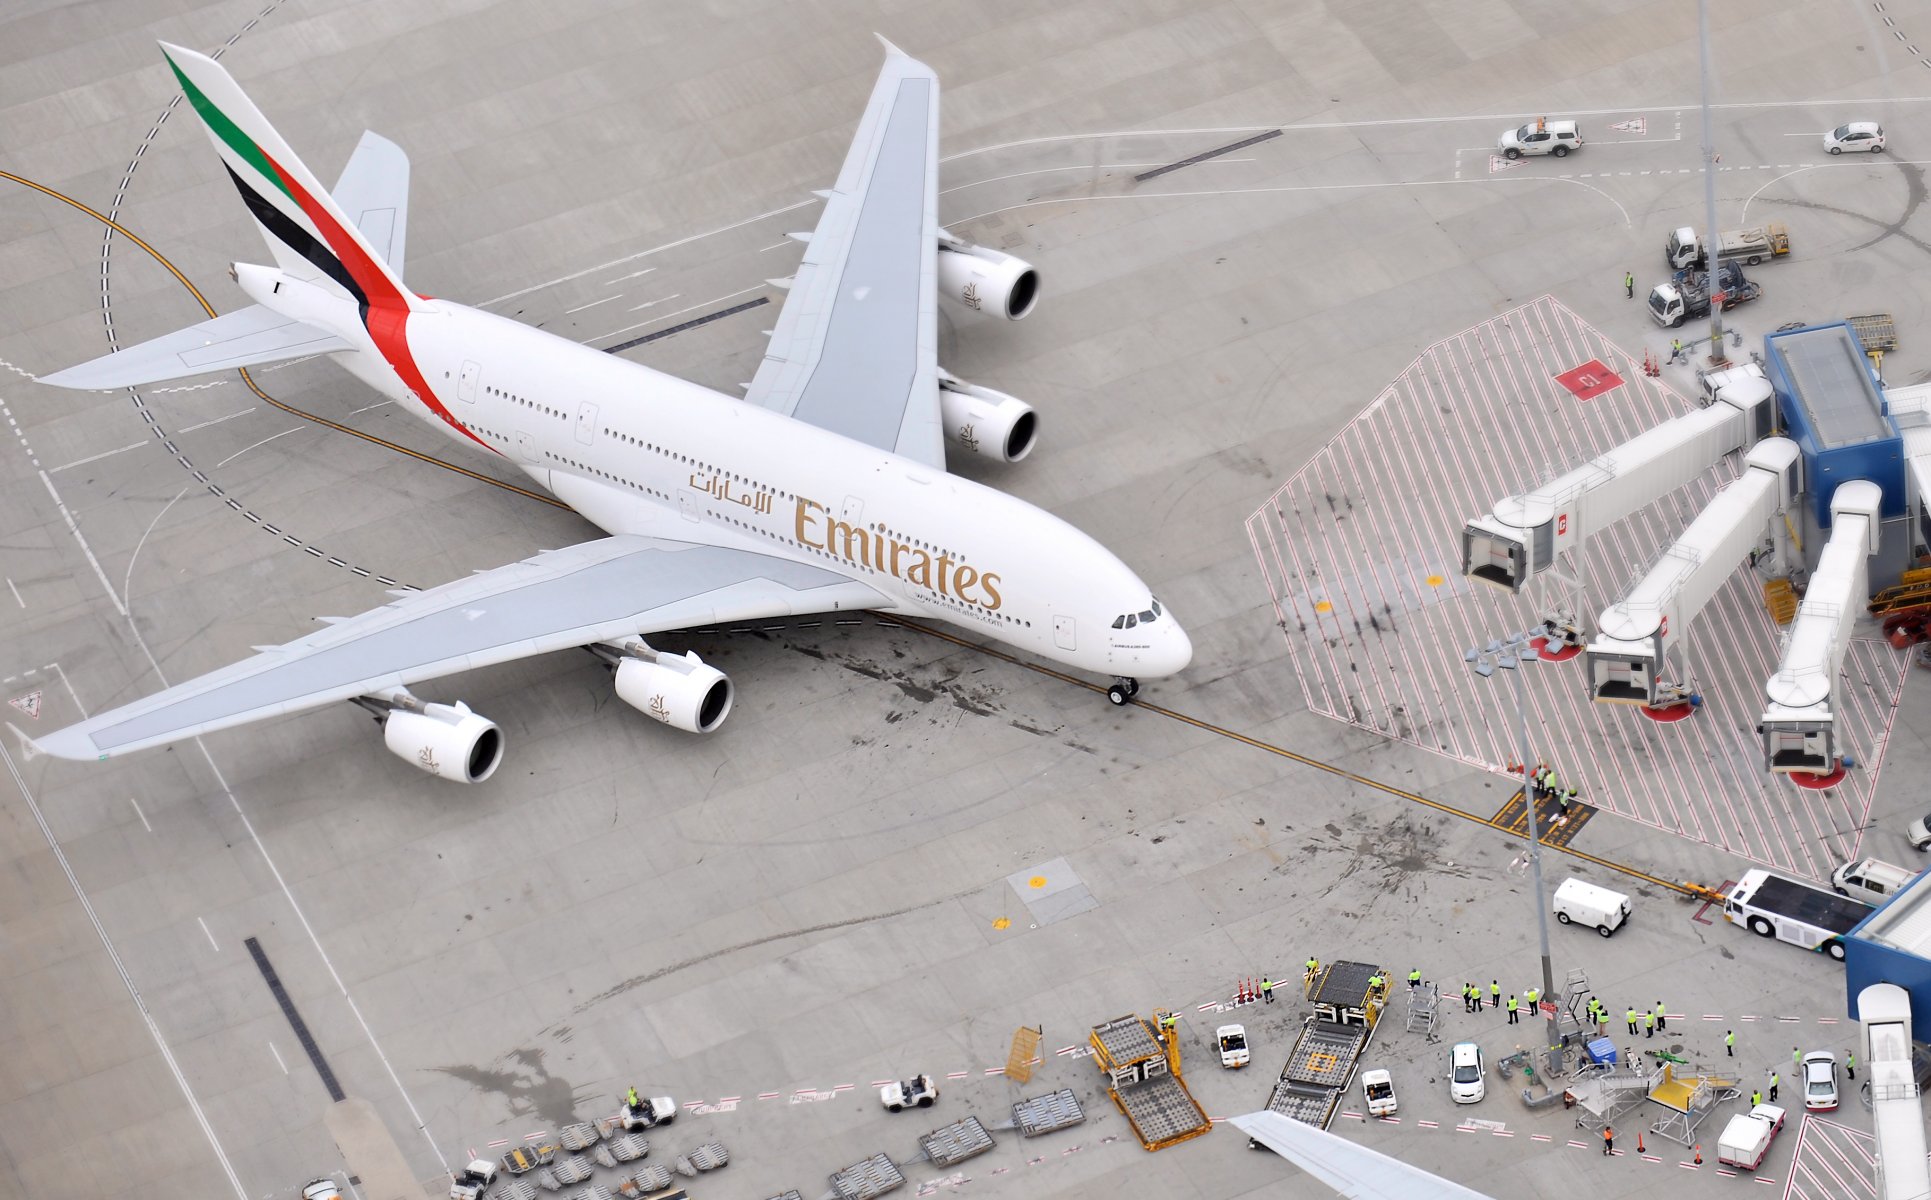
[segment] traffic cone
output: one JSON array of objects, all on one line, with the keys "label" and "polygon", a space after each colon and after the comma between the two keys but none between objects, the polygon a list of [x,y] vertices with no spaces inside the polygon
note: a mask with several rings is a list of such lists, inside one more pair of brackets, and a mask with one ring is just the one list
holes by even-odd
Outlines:
[{"label": "traffic cone", "polygon": [[1646,1153],[1643,1137],[1643,1131],[1639,1130],[1638,1136],[1637,1149],[1639,1155]]},{"label": "traffic cone", "polygon": [[1700,1166],[1703,1162],[1700,1151],[1700,1143],[1694,1147],[1694,1164]]}]

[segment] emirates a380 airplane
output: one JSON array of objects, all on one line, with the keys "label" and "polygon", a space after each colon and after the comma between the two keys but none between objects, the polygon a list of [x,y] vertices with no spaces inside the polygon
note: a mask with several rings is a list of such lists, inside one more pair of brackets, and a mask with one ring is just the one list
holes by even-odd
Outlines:
[{"label": "emirates a380 airplane", "polygon": [[232,273],[254,305],[40,380],[75,389],[119,388],[323,353],[455,441],[520,469],[610,535],[416,593],[219,670],[38,739],[41,749],[69,759],[100,759],[334,702],[353,701],[377,716],[388,749],[444,780],[484,781],[502,760],[501,731],[465,705],[423,702],[407,689],[425,680],[550,651],[587,647],[613,666],[616,695],[665,724],[696,733],[717,730],[733,705],[732,681],[696,656],[655,650],[646,636],[713,623],[862,609],[932,617],[1078,669],[1114,676],[1109,699],[1124,705],[1144,678],[1170,676],[1191,661],[1190,639],[1131,569],[1092,538],[1041,509],[946,472],[945,443],[1012,463],[1032,449],[1037,418],[1023,401],[952,378],[936,365],[938,295],[1017,320],[1035,305],[1038,275],[1024,261],[962,242],[937,225],[938,84],[933,71],[887,44],[887,60],[836,182],[790,286],[764,360],[739,400],[489,313],[412,293],[402,281],[409,162],[396,145],[365,133],[332,193],[324,190],[219,63],[165,43],[166,57],[274,256],[275,267],[237,264]]}]

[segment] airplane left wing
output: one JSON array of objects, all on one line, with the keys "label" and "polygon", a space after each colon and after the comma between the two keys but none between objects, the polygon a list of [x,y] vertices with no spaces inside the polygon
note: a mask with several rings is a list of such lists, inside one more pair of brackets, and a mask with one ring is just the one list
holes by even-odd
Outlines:
[{"label": "airplane left wing", "polygon": [[837,180],[805,251],[746,400],[811,424],[944,470],[945,463],[937,367],[937,196],[938,82],[933,70],[886,43],[888,56]]},{"label": "airplane left wing", "polygon": [[1230,1118],[1231,1123],[1254,1140],[1286,1158],[1348,1200],[1493,1200],[1487,1195],[1328,1132],[1269,1110]]},{"label": "airplane left wing", "polygon": [[393,602],[164,691],[37,739],[37,747],[62,758],[91,761],[464,671],[558,650],[713,623],[885,606],[890,602],[864,584],[831,570],[745,550],[634,536],[618,536],[560,549],[420,592],[403,593]]}]

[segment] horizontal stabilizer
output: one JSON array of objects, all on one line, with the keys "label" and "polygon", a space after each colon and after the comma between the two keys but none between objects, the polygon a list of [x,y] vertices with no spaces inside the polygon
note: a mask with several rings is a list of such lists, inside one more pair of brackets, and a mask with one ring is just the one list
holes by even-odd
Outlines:
[{"label": "horizontal stabilizer", "polygon": [[111,389],[170,380],[354,348],[341,338],[258,305],[253,305],[38,379],[39,383],[79,390]]}]

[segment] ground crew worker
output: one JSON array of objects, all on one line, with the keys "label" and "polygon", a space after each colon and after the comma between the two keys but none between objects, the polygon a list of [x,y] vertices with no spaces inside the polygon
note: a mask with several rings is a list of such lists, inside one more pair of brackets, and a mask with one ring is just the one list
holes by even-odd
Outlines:
[{"label": "ground crew worker", "polygon": [[1726,1052],[1726,1057],[1734,1057],[1734,1032],[1726,1030],[1725,1040]]},{"label": "ground crew worker", "polygon": [[1856,1079],[1855,1070],[1855,1065],[1856,1061],[1854,1053],[1847,1049],[1845,1057],[1845,1063],[1848,1078],[1852,1080]]},{"label": "ground crew worker", "polygon": [[1762,1103],[1762,1094],[1760,1090],[1753,1090],[1751,1098],[1751,1104],[1753,1108]]},{"label": "ground crew worker", "polygon": [[1656,1018],[1653,1012],[1644,1012],[1645,1037],[1653,1038],[1655,1033],[1656,1025]]},{"label": "ground crew worker", "polygon": [[1310,980],[1318,973],[1319,967],[1319,963],[1317,958],[1310,956],[1306,961],[1306,973]]},{"label": "ground crew worker", "polygon": [[1464,1007],[1465,1013],[1476,1011],[1480,1006],[1480,995],[1479,988],[1471,982],[1465,984],[1463,991]]},{"label": "ground crew worker", "polygon": [[1672,338],[1672,350],[1670,360],[1670,364],[1675,364],[1683,354],[1683,347],[1680,339]]},{"label": "ground crew worker", "polygon": [[1570,790],[1566,789],[1556,792],[1555,799],[1561,816],[1566,818],[1569,809],[1570,799]]},{"label": "ground crew worker", "polygon": [[1777,1100],[1780,1083],[1780,1076],[1777,1072],[1773,1070],[1770,1075],[1769,1092],[1769,1099],[1773,1104]]},{"label": "ground crew worker", "polygon": [[1633,1035],[1638,1032],[1638,1017],[1637,1012],[1632,1005],[1627,1011],[1628,1034]]},{"label": "ground crew worker", "polygon": [[1270,1003],[1274,1002],[1272,993],[1274,985],[1270,977],[1264,976],[1261,985],[1261,989],[1265,1002]]},{"label": "ground crew worker", "polygon": [[1612,1127],[1605,1125],[1602,1136],[1603,1136],[1604,1147],[1603,1152],[1605,1156],[1613,1155],[1614,1151],[1614,1131]]},{"label": "ground crew worker", "polygon": [[1525,1001],[1532,1010],[1537,1004],[1541,994],[1538,988],[1531,986],[1526,989],[1525,994]]},{"label": "ground crew worker", "polygon": [[1369,978],[1368,987],[1371,994],[1385,989],[1385,980],[1378,971]]},{"label": "ground crew worker", "polygon": [[1626,291],[1626,299],[1633,299],[1633,285],[1634,281],[1633,274],[1626,269],[1624,283]]},{"label": "ground crew worker", "polygon": [[1564,806],[1566,811],[1567,805],[1576,801],[1579,797],[1579,788],[1572,784],[1565,792],[1566,799]]},{"label": "ground crew worker", "polygon": [[634,1086],[628,1089],[626,1100],[626,1105],[634,1112],[641,1110],[641,1100],[639,1094]]},{"label": "ground crew worker", "polygon": [[1793,1073],[1800,1073],[1801,1065],[1801,1052],[1797,1047],[1793,1046]]},{"label": "ground crew worker", "polygon": [[1178,1014],[1170,1013],[1161,1019],[1161,1026],[1163,1030],[1170,1034],[1177,1032],[1177,1026],[1179,1018]]},{"label": "ground crew worker", "polygon": [[1657,1028],[1666,1031],[1667,1026],[1666,1021],[1666,1012],[1662,1001],[1658,1000],[1656,1004],[1655,1012]]},{"label": "ground crew worker", "polygon": [[1490,987],[1490,1001],[1489,1005],[1492,1009],[1498,1007],[1500,1002],[1500,995],[1499,982],[1492,979]]},{"label": "ground crew worker", "polygon": [[1421,981],[1421,973],[1418,968],[1410,970],[1408,977],[1408,984],[1411,989],[1417,987]]},{"label": "ground crew worker", "polygon": [[1516,998],[1512,993],[1508,999],[1507,1005],[1508,1019],[1508,1024],[1514,1024],[1519,1023],[1518,1003]]}]

